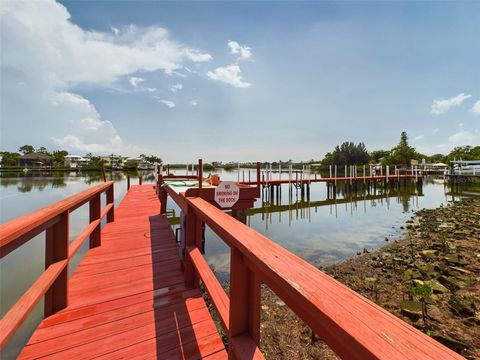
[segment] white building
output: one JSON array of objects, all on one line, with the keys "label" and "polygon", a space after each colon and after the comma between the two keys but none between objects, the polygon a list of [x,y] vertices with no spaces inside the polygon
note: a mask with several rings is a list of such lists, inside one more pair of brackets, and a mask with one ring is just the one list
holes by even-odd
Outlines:
[{"label": "white building", "polygon": [[66,155],[64,159],[64,162],[65,166],[68,166],[72,168],[76,168],[80,166],[87,165],[88,165],[89,160],[88,159],[78,155]]},{"label": "white building", "polygon": [[143,157],[130,157],[125,160],[125,161],[131,164],[134,163],[136,164],[138,169],[141,170],[153,169],[154,167],[154,165],[149,163],[150,162],[146,162]]},{"label": "white building", "polygon": [[105,166],[112,166],[115,168],[121,168],[123,165],[124,161],[124,157],[120,156],[122,155],[116,155],[113,154],[109,155],[99,157],[104,161],[103,162]]},{"label": "white building", "polygon": [[452,174],[455,175],[469,175],[480,176],[480,160],[468,160],[464,161],[460,160],[461,161],[452,161]]}]

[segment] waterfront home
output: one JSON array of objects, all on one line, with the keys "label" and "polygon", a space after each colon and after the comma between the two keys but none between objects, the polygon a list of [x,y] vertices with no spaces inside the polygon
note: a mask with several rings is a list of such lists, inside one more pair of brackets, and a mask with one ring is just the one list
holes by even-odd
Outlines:
[{"label": "waterfront home", "polygon": [[50,166],[52,165],[52,161],[51,157],[47,154],[43,153],[38,153],[34,152],[32,153],[31,153],[20,156],[19,161],[20,166],[31,167],[31,166],[36,167]]},{"label": "waterfront home", "polygon": [[64,159],[64,165],[68,167],[75,168],[85,165],[88,165],[89,161],[88,159],[78,155],[66,155]]},{"label": "waterfront home", "polygon": [[125,160],[125,163],[127,163],[131,165],[136,165],[137,169],[142,170],[154,169],[154,165],[146,161],[145,160],[144,158],[140,156],[141,157],[130,157]]},{"label": "waterfront home", "polygon": [[100,157],[103,162],[104,166],[110,167],[110,166],[115,169],[121,169],[124,163],[124,159],[121,155],[117,155],[111,154],[110,155],[102,156]]}]

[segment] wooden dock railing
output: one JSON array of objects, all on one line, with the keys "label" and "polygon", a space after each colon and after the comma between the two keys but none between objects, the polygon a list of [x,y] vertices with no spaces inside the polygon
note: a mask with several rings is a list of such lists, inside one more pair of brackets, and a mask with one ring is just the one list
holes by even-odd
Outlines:
[{"label": "wooden dock railing", "polygon": [[[229,359],[262,359],[264,355],[259,351],[260,332],[261,283],[266,284],[327,344],[343,359],[464,359],[462,357],[362,296],[337,281],[244,224],[225,213],[210,203],[198,197],[175,196],[174,200],[186,214],[185,238],[187,255],[183,264],[186,284],[198,288],[200,278],[218,312],[221,322],[229,340]],[[201,254],[201,237],[202,222],[209,226],[231,249],[230,288],[228,297]]]},{"label": "wooden dock railing", "polygon": [[[114,189],[113,180],[89,189],[58,202],[1,225],[0,230],[0,259],[42,232],[46,232],[45,261],[45,270],[26,292],[5,315],[0,322],[0,350],[4,347],[43,296],[45,296],[44,317],[51,315],[67,306],[68,270],[69,261],[81,247],[85,240],[89,238],[91,248],[101,246],[101,221],[106,216],[108,222],[114,222]],[[89,201],[89,225],[69,244],[69,214]],[[106,207],[101,210],[101,195],[106,192]]]}]

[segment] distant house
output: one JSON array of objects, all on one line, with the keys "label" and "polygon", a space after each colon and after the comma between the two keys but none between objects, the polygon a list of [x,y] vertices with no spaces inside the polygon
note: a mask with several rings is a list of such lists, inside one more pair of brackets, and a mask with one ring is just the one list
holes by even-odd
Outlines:
[{"label": "distant house", "polygon": [[142,170],[153,169],[154,166],[148,162],[145,161],[143,157],[130,157],[125,160],[125,163],[127,163],[131,165],[134,164],[137,166],[137,169]]},{"label": "distant house", "polygon": [[103,161],[104,165],[108,167],[112,166],[114,168],[121,168],[123,165],[124,161],[124,157],[120,156],[122,155],[118,155],[110,154],[112,155],[101,156],[101,160]]},{"label": "distant house", "polygon": [[20,166],[35,166],[39,167],[46,166],[51,166],[52,164],[52,160],[50,156],[46,154],[42,153],[37,153],[32,153],[26,154],[24,155],[19,157]]},{"label": "distant house", "polygon": [[64,165],[72,168],[76,168],[80,166],[87,165],[88,165],[89,160],[88,159],[81,156],[75,155],[66,155],[64,159]]}]

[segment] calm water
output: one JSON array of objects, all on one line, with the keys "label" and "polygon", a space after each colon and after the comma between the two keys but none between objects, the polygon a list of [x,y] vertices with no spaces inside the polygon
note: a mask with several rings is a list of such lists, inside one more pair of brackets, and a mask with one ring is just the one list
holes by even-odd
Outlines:
[{"label": "calm water", "polygon": [[[255,208],[248,211],[247,223],[258,231],[316,266],[325,266],[352,256],[366,248],[370,250],[384,244],[386,236],[390,241],[401,236],[405,230],[401,229],[413,211],[423,208],[434,208],[446,203],[456,197],[442,180],[432,180],[425,181],[421,191],[413,186],[385,191],[378,189],[375,194],[345,194],[340,186],[336,200],[328,199],[325,184],[311,184],[310,199],[303,198],[294,189],[290,194],[287,186],[283,186],[281,197],[272,200],[268,195],[256,201]],[[102,182],[102,178],[97,174],[66,173],[55,176],[18,176],[2,174],[0,178],[0,219],[2,223],[59,200]],[[2,316],[35,281],[44,268],[44,235],[42,233],[0,261],[0,312]],[[229,259],[229,248],[207,228],[205,257],[221,281],[228,279]],[[43,303],[40,303],[9,344],[2,354],[2,358],[14,358],[43,316]],[[70,239],[74,238],[88,224],[88,203],[71,214],[70,221]],[[116,207],[126,193],[126,176],[120,172],[106,177],[115,179],[115,201]],[[74,259],[70,269],[71,273],[89,247],[87,241]],[[237,180],[238,172],[223,172],[221,178],[227,180]],[[179,208],[170,199],[167,207],[179,215]],[[144,173],[144,183],[153,182],[153,174]],[[479,189],[471,188],[464,192],[468,195],[480,193]],[[240,178],[248,179],[248,170],[241,170]],[[133,176],[131,184],[135,184],[139,181]],[[252,181],[256,177],[251,170]]]}]

